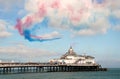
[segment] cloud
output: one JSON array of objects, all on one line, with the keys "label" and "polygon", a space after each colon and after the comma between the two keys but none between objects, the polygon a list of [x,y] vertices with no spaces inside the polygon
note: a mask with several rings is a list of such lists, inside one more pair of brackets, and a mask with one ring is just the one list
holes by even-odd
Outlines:
[{"label": "cloud", "polygon": [[[16,0],[18,1],[14,0],[0,0],[0,7],[1,7],[3,11],[9,11],[13,9],[14,8],[23,6],[20,4],[23,4],[24,0]],[[13,5],[13,3],[14,3],[14,4]]]},{"label": "cloud", "polygon": [[[87,36],[99,34],[106,34],[108,29],[110,28],[110,24],[108,23],[106,19],[101,17],[102,18],[98,20],[94,23],[91,23],[87,25],[85,25],[83,26],[87,28],[83,28],[79,30],[73,30],[73,32],[74,32],[78,35],[82,35]],[[82,26],[81,25],[81,27],[82,27]]]},{"label": "cloud", "polygon": [[57,38],[61,38],[61,34],[60,36],[59,32],[55,31],[54,32],[47,34],[46,34],[39,36],[43,39],[52,39]]},{"label": "cloud", "polygon": [[[111,25],[111,21],[110,23],[109,18],[112,14],[113,15],[116,17],[120,18],[118,14],[120,10],[119,3],[120,1],[118,0],[115,1],[111,0],[48,0],[50,1],[46,0],[29,0],[25,2],[25,10],[28,11],[28,14],[19,21],[16,25],[17,29],[21,35],[23,34],[25,29],[30,29],[36,27],[35,25],[38,24],[42,24],[38,27],[46,27],[46,26],[59,29],[63,29],[72,30],[71,32],[74,34],[79,35],[85,35],[83,36],[102,34],[106,34]],[[46,24],[47,25],[42,25],[44,24]]]},{"label": "cloud", "polygon": [[114,29],[112,30],[120,31],[120,26],[116,26],[112,28]]},{"label": "cloud", "polygon": [[[26,46],[21,44],[21,45],[14,46],[6,47],[0,47],[0,53],[6,53],[11,54],[15,54],[28,55],[33,56],[31,55],[38,56],[38,55],[41,56],[51,56],[49,55],[54,54],[56,53],[54,53],[49,52],[48,54],[48,51],[41,49],[32,48],[26,47]],[[6,49],[7,49],[7,50],[6,51]]]},{"label": "cloud", "polygon": [[[4,61],[4,59],[15,59],[16,61],[21,60],[21,61],[24,60],[28,60],[31,56],[32,59],[30,60],[34,60],[38,61],[43,60],[41,59],[45,57],[47,60],[47,56],[49,58],[57,55],[57,53],[55,53],[55,52],[42,49],[38,48],[39,49],[36,48],[28,47],[22,44],[18,44],[20,45],[13,46],[3,47],[1,45],[0,50],[1,57]],[[3,57],[4,55],[5,57],[6,58]]]},{"label": "cloud", "polygon": [[11,33],[7,31],[7,27],[10,25],[8,23],[2,20],[0,20],[0,38],[4,38],[8,37],[12,35]]}]

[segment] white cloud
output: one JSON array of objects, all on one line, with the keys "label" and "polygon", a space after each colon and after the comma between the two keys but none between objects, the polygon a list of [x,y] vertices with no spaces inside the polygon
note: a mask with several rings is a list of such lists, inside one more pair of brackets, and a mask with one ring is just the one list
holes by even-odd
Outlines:
[{"label": "white cloud", "polygon": [[[120,1],[118,0],[115,1],[111,0],[103,0],[103,3],[96,2],[92,3],[92,0],[48,0],[50,1],[46,0],[28,0],[30,1],[26,1],[25,5],[25,9],[34,15],[35,14],[40,12],[41,16],[42,17],[37,17],[40,19],[39,22],[40,22],[45,18],[43,17],[48,17],[50,19],[49,22],[50,26],[57,28],[68,29],[68,30],[72,30],[72,32],[78,35],[90,35],[103,34],[107,33],[107,32],[110,27],[109,19],[108,18],[111,14],[111,13],[116,16],[120,16],[116,13],[119,13],[120,10],[118,9],[120,8],[119,3]],[[72,28],[76,27],[83,27],[84,24],[88,26],[88,28],[84,29],[78,29],[76,30]],[[37,21],[38,23],[38,20],[36,20]],[[43,11],[43,15],[42,13]]]},{"label": "white cloud", "polygon": [[0,60],[5,61],[11,61],[20,62],[18,61],[23,62],[31,62],[29,61],[34,62],[47,62],[53,57],[57,56],[59,54],[53,51],[49,51],[45,49],[36,48],[35,46],[35,48],[31,47],[28,47],[22,44],[20,44],[18,45],[4,47],[0,46]]},{"label": "white cloud", "polygon": [[22,3],[26,0],[0,0],[0,4],[3,9],[0,10],[5,11],[9,11],[14,8],[19,7],[25,5]]},{"label": "white cloud", "polygon": [[110,0],[107,0],[105,1],[109,3],[107,3],[110,8],[114,10],[115,9],[116,9],[120,8],[120,0],[114,0],[116,1]]},{"label": "white cloud", "polygon": [[118,26],[113,27],[113,30],[120,31],[120,25]]},{"label": "white cloud", "polygon": [[7,31],[7,27],[10,25],[8,23],[2,20],[0,20],[0,38],[3,38],[8,37],[12,35],[11,33]]},{"label": "white cloud", "polygon": [[[114,0],[102,0],[105,1],[103,4],[92,3],[91,0],[48,0],[26,0],[26,2],[23,0],[0,0],[1,7],[2,6],[8,8],[12,7],[18,5],[16,6],[21,6],[20,4],[24,2],[25,2],[25,6],[24,8],[27,12],[28,10],[28,15],[22,18],[23,24],[28,17],[28,16],[32,17],[33,24],[35,24],[43,21],[45,16],[49,18],[49,26],[56,28],[72,30],[72,32],[78,35],[90,35],[103,34],[107,33],[107,31],[110,27],[110,23],[108,23],[108,18],[111,14],[119,18],[120,18],[120,14],[119,16],[120,10],[120,5],[119,7],[120,0],[112,1]],[[85,24],[89,27],[85,29],[78,29],[76,30],[72,28],[76,27],[84,27],[80,25],[84,25]],[[0,33],[0,37],[6,37],[10,35],[8,32],[2,32],[2,36]],[[51,38],[51,35],[46,34],[42,36],[45,38]],[[23,12],[23,10],[22,10],[17,13],[21,15]],[[116,27],[117,28],[119,25],[116,26]],[[14,3],[15,5],[12,4]],[[70,26],[73,25],[72,27]],[[47,36],[49,37],[46,37]]]},{"label": "white cloud", "polygon": [[82,35],[87,36],[99,34],[106,34],[108,29],[110,28],[110,25],[105,18],[106,17],[98,17],[102,19],[95,20],[97,21],[95,22],[94,22],[86,24],[86,26],[89,26],[86,28],[84,28],[77,31],[75,30],[72,31],[77,35]]},{"label": "white cloud", "polygon": [[[22,44],[20,45],[7,47],[0,47],[0,53],[14,54],[23,55],[25,55],[28,56],[26,55],[31,56],[49,56],[54,55],[57,53],[49,52],[46,50],[34,48],[28,47]],[[6,49],[7,49],[7,50],[6,51]]]},{"label": "white cloud", "polygon": [[43,39],[52,39],[57,38],[61,38],[61,34],[60,36],[59,32],[55,31],[54,32],[47,34],[46,34],[39,36]]}]

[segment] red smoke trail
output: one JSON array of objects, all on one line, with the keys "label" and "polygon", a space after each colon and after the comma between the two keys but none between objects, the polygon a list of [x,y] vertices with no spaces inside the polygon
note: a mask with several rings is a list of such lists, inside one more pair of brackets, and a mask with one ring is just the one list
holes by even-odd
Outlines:
[{"label": "red smoke trail", "polygon": [[60,8],[60,1],[59,0],[55,0],[51,5],[51,7],[56,9],[59,8]]},{"label": "red smoke trail", "polygon": [[26,20],[25,18],[25,23],[23,25],[26,27],[30,27],[33,22],[33,20],[32,16],[27,16]]},{"label": "red smoke trail", "polygon": [[44,3],[38,5],[38,10],[39,8],[37,15],[41,18],[45,16],[47,12],[46,7]]},{"label": "red smoke trail", "polygon": [[23,36],[23,32],[22,23],[20,19],[17,19],[17,23],[15,27],[19,32],[21,36],[22,34]]},{"label": "red smoke trail", "polygon": [[38,8],[39,8],[38,12],[36,12],[36,13],[32,15],[26,16],[24,21],[23,21],[19,19],[17,19],[17,23],[15,27],[18,31],[19,31],[20,35],[24,35],[23,34],[24,29],[26,29],[30,27],[31,27],[31,26],[34,22],[35,18],[43,18],[46,14],[47,13],[46,8],[44,4],[40,4]]}]

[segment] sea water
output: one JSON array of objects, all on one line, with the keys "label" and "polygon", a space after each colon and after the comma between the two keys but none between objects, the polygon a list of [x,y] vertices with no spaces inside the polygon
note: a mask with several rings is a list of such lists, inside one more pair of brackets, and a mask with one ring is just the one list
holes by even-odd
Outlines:
[{"label": "sea water", "polygon": [[41,73],[29,73],[15,74],[4,74],[0,75],[0,79],[120,79],[120,68],[112,68],[108,69],[108,71],[96,71],[90,72],[92,71],[88,72],[55,72]]}]

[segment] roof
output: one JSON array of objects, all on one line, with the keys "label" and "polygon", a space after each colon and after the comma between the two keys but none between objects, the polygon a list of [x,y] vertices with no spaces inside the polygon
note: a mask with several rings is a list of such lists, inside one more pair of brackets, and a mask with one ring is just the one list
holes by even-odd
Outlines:
[{"label": "roof", "polygon": [[68,51],[69,52],[67,52],[63,55],[62,55],[60,59],[64,59],[68,56],[77,56],[77,55],[74,51],[71,45],[69,49]]},{"label": "roof", "polygon": [[72,47],[73,46],[70,46],[69,51],[68,49],[68,53],[67,51],[64,55],[62,55],[60,59],[66,59],[67,56],[72,56],[81,57],[85,57],[87,59],[94,59],[94,57],[87,55],[77,55],[76,52],[75,53]]},{"label": "roof", "polygon": [[85,56],[86,59],[94,59],[94,57],[90,56]]}]

